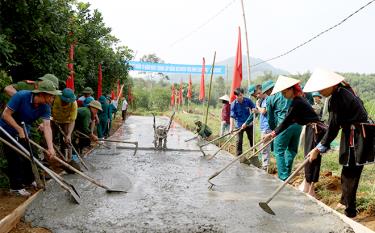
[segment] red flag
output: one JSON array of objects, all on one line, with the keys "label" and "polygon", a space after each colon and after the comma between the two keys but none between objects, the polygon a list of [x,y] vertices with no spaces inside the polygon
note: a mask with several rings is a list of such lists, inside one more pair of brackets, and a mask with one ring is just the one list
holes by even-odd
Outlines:
[{"label": "red flag", "polygon": [[175,91],[174,84],[172,84],[172,88],[171,99],[171,106],[174,106],[175,104]]},{"label": "red flag", "polygon": [[182,79],[180,82],[179,97],[179,104],[182,105],[183,101],[183,88]]},{"label": "red flag", "polygon": [[205,85],[204,81],[205,69],[205,58],[203,58],[202,72],[201,77],[200,87],[199,100],[202,101],[204,100],[205,96]]},{"label": "red flag", "polygon": [[130,104],[133,100],[132,92],[131,91],[131,86],[129,86],[128,89],[128,101]]},{"label": "red flag", "polygon": [[187,97],[190,101],[192,97],[192,85],[191,76],[190,74],[188,86],[188,87]]},{"label": "red flag", "polygon": [[115,98],[115,94],[113,90],[111,92],[111,100],[114,100]]},{"label": "red flag", "polygon": [[234,92],[235,89],[241,86],[242,76],[242,58],[241,39],[241,33],[240,28],[239,26],[238,41],[237,50],[236,54],[236,58],[234,66],[233,78],[232,83],[230,97],[230,102],[231,102],[236,99]]},{"label": "red flag", "polygon": [[74,92],[74,71],[73,67],[74,51],[74,44],[73,42],[70,46],[69,57],[69,61],[68,65],[69,75],[66,81],[66,87],[72,89]]},{"label": "red flag", "polygon": [[99,98],[102,94],[102,68],[101,63],[99,63],[98,68],[98,84],[97,95],[98,100]]},{"label": "red flag", "polygon": [[120,92],[120,80],[118,80],[117,83],[117,91],[116,96],[119,96]]}]

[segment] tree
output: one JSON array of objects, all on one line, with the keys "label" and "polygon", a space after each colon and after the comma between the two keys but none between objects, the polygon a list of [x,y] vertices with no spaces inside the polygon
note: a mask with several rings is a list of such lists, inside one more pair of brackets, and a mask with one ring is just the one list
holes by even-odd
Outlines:
[{"label": "tree", "polygon": [[151,54],[143,55],[140,60],[140,61],[145,62],[159,63],[163,63],[165,62],[154,53]]}]

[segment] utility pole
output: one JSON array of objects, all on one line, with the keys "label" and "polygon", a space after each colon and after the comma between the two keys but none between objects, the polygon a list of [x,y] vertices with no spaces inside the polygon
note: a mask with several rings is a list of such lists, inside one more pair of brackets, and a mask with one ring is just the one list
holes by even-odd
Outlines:
[{"label": "utility pole", "polygon": [[244,23],[245,33],[246,42],[247,54],[247,74],[248,86],[250,86],[250,60],[249,51],[248,38],[246,22],[245,12],[244,7],[243,0],[241,0],[242,10]]}]

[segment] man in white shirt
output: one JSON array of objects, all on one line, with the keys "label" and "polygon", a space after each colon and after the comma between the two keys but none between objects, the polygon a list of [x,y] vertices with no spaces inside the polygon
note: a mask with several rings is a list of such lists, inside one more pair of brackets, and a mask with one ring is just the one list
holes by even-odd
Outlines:
[{"label": "man in white shirt", "polygon": [[128,105],[128,104],[125,98],[123,96],[122,109],[122,120],[125,121],[126,117],[126,113]]}]

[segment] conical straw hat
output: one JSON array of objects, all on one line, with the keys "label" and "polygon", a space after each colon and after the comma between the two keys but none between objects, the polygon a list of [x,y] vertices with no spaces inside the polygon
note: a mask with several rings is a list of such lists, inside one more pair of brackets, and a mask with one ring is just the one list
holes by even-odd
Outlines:
[{"label": "conical straw hat", "polygon": [[230,102],[229,101],[229,96],[227,95],[223,95],[225,96],[222,96],[218,99],[222,100]]},{"label": "conical straw hat", "polygon": [[312,74],[311,76],[304,87],[303,92],[310,92],[319,91],[329,87],[331,87],[338,84],[344,80],[344,77],[340,75],[330,71],[322,69],[316,69]]},{"label": "conical straw hat", "polygon": [[301,81],[296,79],[295,79],[280,75],[277,80],[272,92],[271,95],[273,95],[297,84]]}]

